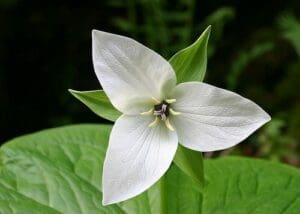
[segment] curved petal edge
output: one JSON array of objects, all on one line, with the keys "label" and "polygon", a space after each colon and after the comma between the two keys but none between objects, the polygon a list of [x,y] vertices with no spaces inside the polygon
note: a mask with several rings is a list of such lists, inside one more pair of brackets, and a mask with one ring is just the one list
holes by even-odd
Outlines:
[{"label": "curved petal edge", "polygon": [[241,142],[256,130],[271,119],[271,118],[263,109],[253,102],[233,92],[200,82],[188,82],[177,85],[171,93],[172,98],[176,98],[176,103],[172,106],[174,110],[181,113],[180,115],[171,117],[171,120],[175,127],[178,135],[179,141],[182,145],[191,149],[199,151],[206,152],[226,149],[235,145]]},{"label": "curved petal edge", "polygon": [[103,178],[102,182],[103,186],[103,205],[106,205],[120,202],[133,197],[143,192],[156,182],[168,169],[175,155],[178,143],[178,139],[176,133],[168,130],[162,123],[152,128],[148,127],[154,117],[150,116],[128,116],[122,115],[116,122],[112,130],[110,137],[109,144],[104,163]]}]

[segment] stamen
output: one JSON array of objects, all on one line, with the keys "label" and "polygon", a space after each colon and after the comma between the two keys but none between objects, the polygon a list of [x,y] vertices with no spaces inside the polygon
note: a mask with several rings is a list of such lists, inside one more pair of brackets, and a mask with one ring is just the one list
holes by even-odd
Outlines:
[{"label": "stamen", "polygon": [[[176,102],[176,99],[167,99],[155,105],[154,104],[154,108],[147,112],[143,112],[142,115],[147,115],[152,113],[155,117],[156,117],[154,121],[149,124],[149,127],[153,127],[157,125],[157,122],[158,124],[160,120],[164,122],[166,126],[169,130],[174,131],[174,129],[172,125],[170,123],[168,116],[171,114],[175,116],[180,114],[180,112],[177,112],[170,108],[170,103],[172,103]],[[151,98],[155,101],[159,101],[154,98]]]},{"label": "stamen", "polygon": [[160,111],[155,111],[154,110],[153,115],[158,116],[160,116],[162,113],[161,109]]},{"label": "stamen", "polygon": [[172,108],[169,108],[169,112],[173,115],[180,115],[182,113],[174,111]]},{"label": "stamen", "polygon": [[140,113],[142,115],[151,115],[154,109],[155,108],[152,108],[148,111]]},{"label": "stamen", "polygon": [[176,99],[166,99],[165,101],[169,104],[176,102]]},{"label": "stamen", "polygon": [[174,129],[172,125],[170,123],[169,119],[165,119],[167,120],[164,120],[166,126],[169,130],[174,131]]},{"label": "stamen", "polygon": [[155,103],[156,104],[160,104],[161,102],[157,99],[155,97],[151,97],[152,99]]},{"label": "stamen", "polygon": [[158,117],[157,116],[153,122],[149,124],[149,127],[153,127],[157,125],[159,121]]}]

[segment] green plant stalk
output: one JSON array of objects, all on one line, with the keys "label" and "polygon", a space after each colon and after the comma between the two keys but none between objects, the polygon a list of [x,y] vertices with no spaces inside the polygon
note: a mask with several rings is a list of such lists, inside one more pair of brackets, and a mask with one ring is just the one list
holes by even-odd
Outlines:
[{"label": "green plant stalk", "polygon": [[165,176],[162,176],[159,182],[160,188],[160,214],[164,214],[167,213],[167,205],[166,207],[167,203],[166,200],[167,196],[166,195],[166,191]]}]

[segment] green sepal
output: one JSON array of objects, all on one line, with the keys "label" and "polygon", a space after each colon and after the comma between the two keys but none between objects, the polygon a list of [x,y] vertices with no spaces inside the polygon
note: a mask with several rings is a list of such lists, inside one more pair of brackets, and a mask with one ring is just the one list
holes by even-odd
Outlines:
[{"label": "green sepal", "polygon": [[79,100],[84,104],[97,115],[111,121],[116,121],[116,120],[121,114],[118,110],[114,108],[106,94],[105,94],[103,90],[85,91],[78,91],[70,89],[69,90],[69,91],[73,96]]},{"label": "green sepal", "polygon": [[181,50],[171,57],[169,61],[173,67],[176,73],[177,79],[177,83],[192,81],[203,81],[206,72],[207,62],[207,50],[208,42],[211,30],[211,26],[208,26],[198,39],[191,45]]}]

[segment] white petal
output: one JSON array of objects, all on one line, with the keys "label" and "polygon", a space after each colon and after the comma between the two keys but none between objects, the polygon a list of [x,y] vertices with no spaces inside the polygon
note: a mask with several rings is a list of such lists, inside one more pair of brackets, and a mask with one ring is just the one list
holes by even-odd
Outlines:
[{"label": "white petal", "polygon": [[156,182],[168,169],[172,161],[176,151],[178,143],[178,139],[176,133],[168,130],[163,123],[160,123],[156,126],[151,128],[147,126],[154,120],[154,116],[128,116],[122,115],[116,122],[112,130],[110,138],[109,145],[105,158],[103,176],[103,204],[105,205],[119,202],[135,196],[143,192]]},{"label": "white petal", "polygon": [[170,96],[172,98],[176,98],[177,102],[171,105],[173,109],[181,114],[170,118],[177,132],[180,143],[191,149],[205,152],[225,149],[234,146],[246,138],[257,129],[265,123],[270,120],[270,116],[266,112],[253,102],[235,93],[200,82],[181,83],[174,89]]},{"label": "white petal", "polygon": [[165,95],[161,92],[172,90],[176,83],[176,76],[170,64],[165,59],[155,52],[132,39],[122,36],[95,30],[92,31],[93,50],[93,63],[96,74],[104,90],[115,107],[122,112],[128,114],[135,114],[147,110],[148,106],[138,105],[132,103],[153,103],[152,97],[159,100],[163,99]]}]

